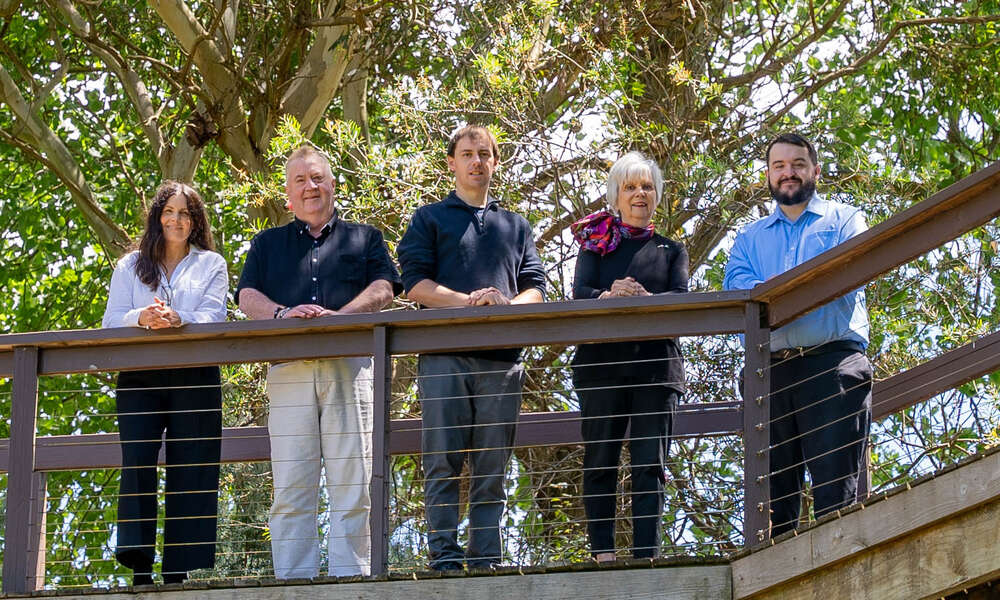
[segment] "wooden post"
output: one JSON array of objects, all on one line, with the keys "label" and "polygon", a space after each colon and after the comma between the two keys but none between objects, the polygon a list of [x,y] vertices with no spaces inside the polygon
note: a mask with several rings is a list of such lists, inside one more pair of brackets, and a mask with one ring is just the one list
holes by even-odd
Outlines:
[{"label": "wooden post", "polygon": [[36,582],[34,569],[35,565],[28,565],[33,545],[37,547],[37,539],[32,543],[31,525],[32,517],[32,497],[38,389],[38,349],[34,347],[15,347],[14,352],[14,375],[12,385],[11,430],[9,450],[9,465],[6,513],[5,548],[3,570],[3,593],[25,593],[35,590],[31,586]]},{"label": "wooden post", "polygon": [[391,369],[391,357],[388,352],[387,329],[383,326],[376,326],[374,330],[374,343],[373,347],[374,365],[373,373],[374,383],[373,420],[373,465],[370,492],[371,501],[370,526],[372,549],[371,575],[384,575],[388,570],[389,526],[388,512],[389,506],[390,447],[389,438],[390,429]]},{"label": "wooden post", "polygon": [[743,386],[744,407],[743,415],[744,469],[745,502],[744,527],[745,544],[749,547],[759,545],[769,537],[770,510],[769,505],[769,467],[768,448],[770,440],[769,429],[770,357],[770,330],[767,326],[766,304],[749,301],[746,305],[745,338],[745,362]]},{"label": "wooden post", "polygon": [[32,476],[32,485],[29,529],[29,548],[27,562],[28,590],[40,590],[44,587],[45,577],[46,529],[47,474],[43,471],[35,471]]}]

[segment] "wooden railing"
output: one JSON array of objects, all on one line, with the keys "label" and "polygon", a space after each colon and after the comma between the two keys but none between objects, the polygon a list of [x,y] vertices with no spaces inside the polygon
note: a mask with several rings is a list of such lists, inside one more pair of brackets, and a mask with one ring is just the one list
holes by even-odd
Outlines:
[{"label": "wooden railing", "polygon": [[[48,375],[366,355],[374,356],[376,405],[373,438],[375,461],[371,485],[373,574],[384,573],[388,567],[388,474],[391,454],[419,453],[419,425],[413,421],[391,421],[389,415],[391,356],[424,352],[742,333],[746,336],[744,395],[748,402],[688,404],[675,420],[675,436],[742,434],[744,446],[744,539],[749,546],[764,541],[768,528],[768,448],[769,331],[1000,215],[1000,163],[995,163],[855,238],[790,271],[750,290],[616,299],[554,302],[537,305],[481,307],[337,316],[305,321],[251,321],[187,326],[181,330],[149,331],[131,328],[30,333],[0,336],[0,377],[12,377],[11,435],[0,443],[0,471],[8,471],[3,591],[24,592],[40,588],[44,582],[45,471],[120,467],[117,434],[36,437],[38,376]],[[994,334],[874,385],[873,418],[882,418],[1000,367],[1000,334]],[[523,414],[516,441],[517,447],[580,443],[577,412]],[[221,454],[224,462],[263,461],[270,459],[265,428],[225,428]]]}]

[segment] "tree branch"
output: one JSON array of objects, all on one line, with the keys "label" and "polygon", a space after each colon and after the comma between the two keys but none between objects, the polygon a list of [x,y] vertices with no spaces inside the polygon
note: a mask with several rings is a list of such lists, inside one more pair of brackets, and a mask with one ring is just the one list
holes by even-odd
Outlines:
[{"label": "tree branch", "polygon": [[49,0],[49,4],[66,19],[71,32],[88,46],[117,76],[138,114],[140,124],[163,170],[164,166],[162,161],[165,143],[158,125],[151,97],[144,83],[137,74],[114,48],[102,42],[98,36],[94,35],[90,24],[76,9],[69,0]]},{"label": "tree branch", "polygon": [[229,60],[220,50],[212,36],[202,26],[183,0],[149,0],[154,9],[193,61],[202,77],[203,90],[209,100],[208,110],[218,124],[219,132],[218,143],[231,158],[238,168],[252,172],[267,171],[267,166],[248,134],[246,115],[241,96],[241,84],[229,67]]},{"label": "tree branch", "polygon": [[772,126],[799,103],[810,97],[825,86],[834,81],[858,72],[863,66],[882,53],[891,41],[903,30],[912,27],[923,27],[932,25],[947,24],[959,25],[982,24],[990,22],[1000,22],[1000,15],[988,15],[986,16],[951,17],[933,17],[900,21],[896,23],[885,37],[874,46],[846,67],[830,72],[805,88],[790,102],[780,109],[765,121],[766,128]]},{"label": "tree branch", "polygon": [[37,150],[36,158],[41,159],[68,189],[72,198],[99,240],[116,256],[122,255],[131,243],[126,232],[114,222],[96,202],[79,166],[63,143],[41,118],[39,114],[29,106],[6,69],[0,63],[0,98],[10,109],[14,116],[17,129],[9,135],[24,141]]},{"label": "tree branch", "polygon": [[20,0],[0,0],[0,18],[8,18],[14,15],[20,7]]},{"label": "tree branch", "polygon": [[[746,73],[736,76],[723,78],[718,81],[726,90],[739,86],[746,85],[765,77],[770,76],[778,72],[792,61],[799,57],[804,50],[823,36],[833,26],[843,13],[850,2],[842,1],[839,5],[823,23],[822,27],[816,29],[808,36],[795,45],[791,50],[780,57],[767,62],[768,54],[772,54],[770,48],[760,66]],[[776,41],[772,48],[781,47],[781,43]]]},{"label": "tree branch", "polygon": [[[311,137],[330,103],[336,94],[355,49],[355,41],[352,33],[353,27],[345,26],[323,27],[318,31],[311,47],[299,70],[286,90],[281,100],[281,111],[296,118],[305,136]],[[339,2],[332,0],[327,3],[324,13],[328,14],[335,11]]]},{"label": "tree branch", "polygon": [[352,56],[346,72],[341,92],[344,119],[355,122],[361,130],[365,143],[370,145],[370,134],[368,122],[367,97],[370,57],[361,53],[357,53]]}]

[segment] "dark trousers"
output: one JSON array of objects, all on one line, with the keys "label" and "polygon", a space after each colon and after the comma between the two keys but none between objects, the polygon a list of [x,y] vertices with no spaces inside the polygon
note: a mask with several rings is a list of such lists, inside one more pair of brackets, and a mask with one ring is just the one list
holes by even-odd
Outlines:
[{"label": "dark trousers", "polygon": [[588,521],[588,534],[592,554],[615,551],[615,527],[618,469],[623,440],[628,429],[631,483],[631,503],[633,534],[633,556],[639,559],[658,556],[660,545],[660,522],[664,502],[665,464],[668,455],[673,412],[679,393],[661,383],[616,378],[604,380],[574,381],[580,402],[582,418],[581,431],[584,442],[583,502]]},{"label": "dark trousers", "polygon": [[805,469],[810,473],[814,502],[814,513],[817,518],[855,502],[860,468],[866,449],[871,417],[872,370],[866,355],[855,351],[835,351],[783,360],[772,359],[770,410],[770,484],[772,536],[794,529],[798,524]]},{"label": "dark trousers", "polygon": [[[418,357],[418,386],[423,418],[422,445],[430,566],[435,569],[460,569],[465,557],[470,568],[485,568],[499,564],[502,558],[499,523],[505,503],[504,479],[511,454],[520,407],[524,372],[521,364],[473,357],[431,355]],[[469,461],[469,538],[467,552],[463,553],[458,541],[460,477],[466,457]]]},{"label": "dark trousers", "polygon": [[[194,368],[123,372],[118,377],[117,406],[122,453],[122,465],[118,510],[118,534],[116,557],[121,564],[138,572],[148,572],[154,560],[157,517],[157,462],[162,436],[166,431],[165,509],[162,573],[180,573],[214,566],[221,429],[221,399],[219,367]],[[210,386],[180,389],[189,386]]]}]

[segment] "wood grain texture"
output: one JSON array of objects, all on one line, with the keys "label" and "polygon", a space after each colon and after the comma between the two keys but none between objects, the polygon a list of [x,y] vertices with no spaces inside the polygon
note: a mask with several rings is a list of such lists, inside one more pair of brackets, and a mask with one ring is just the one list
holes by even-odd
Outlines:
[{"label": "wood grain texture", "polygon": [[298,319],[241,321],[188,325],[182,328],[151,331],[136,327],[38,332],[0,335],[0,356],[18,346],[35,346],[42,348],[113,345],[189,340],[254,338],[307,333],[332,333],[352,331],[370,331],[376,326],[399,328],[434,325],[443,326],[483,323],[510,323],[620,314],[625,311],[635,314],[649,314],[723,308],[740,308],[751,294],[746,289],[722,292],[705,292],[594,300],[578,300],[516,305],[392,311],[331,316],[307,320]]},{"label": "wood grain texture", "polygon": [[34,465],[38,386],[38,348],[27,347],[14,349],[14,379],[12,384],[11,433],[8,450],[9,472],[7,483],[4,541],[5,545],[2,588],[5,593],[24,593],[31,590],[35,565],[29,565],[32,543],[31,516],[33,487],[38,482],[33,478]]},{"label": "wood grain texture", "polygon": [[388,353],[388,344],[386,327],[381,326],[374,328],[373,351],[373,386],[372,453],[373,463],[370,490],[371,510],[369,515],[371,543],[371,575],[382,575],[388,571],[389,536],[391,532],[389,521],[388,508],[390,504],[389,480],[391,476],[390,453],[391,359]]},{"label": "wood grain texture", "polygon": [[0,336],[0,377],[9,376],[13,366],[3,356],[15,346],[32,346],[41,350],[39,374],[46,375],[94,371],[107,371],[272,361],[371,354],[373,329],[385,326],[389,333],[389,351],[393,354],[630,339],[643,339],[679,335],[702,335],[741,331],[743,304],[750,292],[739,291],[559,302],[541,304],[400,311],[326,317],[304,321],[292,319],[199,324],[178,329],[151,331],[135,328],[41,332]]},{"label": "wood grain texture", "polygon": [[875,384],[873,388],[872,408],[873,418],[878,419],[930,398],[1000,368],[1000,331],[981,338],[963,346],[950,350],[935,358]]},{"label": "wood grain texture", "polygon": [[753,302],[746,304],[745,321],[745,368],[743,374],[744,414],[741,428],[744,446],[744,538],[750,547],[763,543],[770,536],[769,497],[769,427],[765,426],[769,422],[770,380],[770,354],[769,350],[770,330],[766,326],[766,317],[763,305]]},{"label": "wood grain texture", "polygon": [[323,600],[338,598],[357,600],[396,600],[407,599],[460,600],[508,600],[513,598],[547,600],[605,600],[625,598],[640,600],[731,600],[730,571],[727,565],[710,565],[627,570],[584,571],[578,572],[542,574],[451,577],[435,579],[294,585],[283,585],[268,587],[244,587],[224,589],[204,589],[169,592],[111,593],[98,595],[59,595],[64,599],[145,600],[196,598],[203,600]]},{"label": "wood grain texture", "polygon": [[32,477],[32,491],[29,510],[30,520],[28,525],[29,535],[29,546],[27,560],[28,590],[39,590],[44,587],[45,579],[46,528],[47,514],[46,510],[47,490],[47,474],[43,472],[33,472]]},{"label": "wood grain texture", "polygon": [[[814,571],[805,577],[748,597],[736,596],[756,600],[826,600],[844,598],[854,600],[927,600],[936,599],[1000,576],[1000,502],[993,502],[925,528],[917,529],[914,533],[869,551],[860,552],[839,563]],[[784,565],[772,564],[771,569],[779,569]]]},{"label": "wood grain texture", "polygon": [[[760,550],[733,562],[734,597],[738,599],[772,597],[769,590],[780,585],[784,590],[794,578],[810,579],[820,572],[836,568],[837,563],[871,560],[873,565],[881,559],[864,557],[884,554],[883,546],[904,537],[923,538],[923,533],[939,523],[960,523],[963,514],[986,504],[993,506],[1000,504],[1000,453],[995,452],[901,492],[873,502],[865,508],[813,527],[792,538],[783,540],[771,547]],[[979,549],[990,556],[995,568],[1000,568],[1000,546]],[[921,548],[921,544],[933,546],[933,537],[913,546],[914,553]],[[974,536],[979,533],[958,529],[958,535]],[[825,597],[855,598],[849,594]],[[996,520],[990,528],[997,531]],[[878,576],[870,579],[873,584]]]}]

